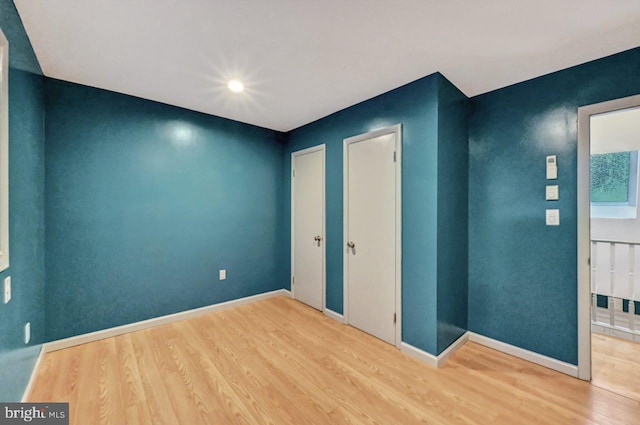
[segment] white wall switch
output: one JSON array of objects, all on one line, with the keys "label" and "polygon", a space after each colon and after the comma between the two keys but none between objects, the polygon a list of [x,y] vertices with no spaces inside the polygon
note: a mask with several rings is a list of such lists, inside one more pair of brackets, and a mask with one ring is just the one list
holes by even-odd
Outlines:
[{"label": "white wall switch", "polygon": [[546,178],[549,179],[557,179],[557,173],[558,169],[557,162],[557,155],[550,155],[546,157]]},{"label": "white wall switch", "polygon": [[559,209],[547,209],[546,212],[546,225],[551,226],[558,226],[560,223],[560,216]]},{"label": "white wall switch", "polygon": [[546,200],[558,200],[559,198],[559,186],[557,185],[547,185],[546,188]]},{"label": "white wall switch", "polygon": [[11,277],[9,276],[4,279],[4,304],[8,304],[11,299]]},{"label": "white wall switch", "polygon": [[219,280],[225,280],[226,278],[226,270],[219,270]]},{"label": "white wall switch", "polygon": [[25,344],[29,344],[31,338],[30,327],[30,322],[28,322],[25,324],[24,331],[24,340]]}]

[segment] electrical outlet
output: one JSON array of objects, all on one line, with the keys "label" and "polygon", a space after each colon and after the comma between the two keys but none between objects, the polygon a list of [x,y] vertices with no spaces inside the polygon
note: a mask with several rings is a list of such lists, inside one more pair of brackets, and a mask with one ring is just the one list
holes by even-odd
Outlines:
[{"label": "electrical outlet", "polygon": [[226,278],[226,270],[219,270],[219,280],[225,280]]},{"label": "electrical outlet", "polygon": [[30,322],[28,322],[25,324],[24,331],[24,340],[25,344],[29,344],[31,337]]},{"label": "electrical outlet", "polygon": [[4,279],[4,304],[8,304],[11,299],[11,277],[9,276]]}]

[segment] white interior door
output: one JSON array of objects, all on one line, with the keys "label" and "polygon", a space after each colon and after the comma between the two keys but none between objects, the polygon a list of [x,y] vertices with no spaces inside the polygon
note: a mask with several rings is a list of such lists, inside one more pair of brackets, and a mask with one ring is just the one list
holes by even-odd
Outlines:
[{"label": "white interior door", "polygon": [[396,151],[399,147],[396,142],[400,134],[396,132],[382,134],[378,132],[345,140],[345,161],[346,165],[345,194],[345,250],[345,268],[348,323],[389,343],[396,344],[396,314],[398,297],[396,284],[397,260],[397,210]]},{"label": "white interior door", "polygon": [[292,153],[292,293],[294,298],[319,310],[324,310],[324,277],[325,273],[324,258],[324,220],[325,146],[322,145]]}]

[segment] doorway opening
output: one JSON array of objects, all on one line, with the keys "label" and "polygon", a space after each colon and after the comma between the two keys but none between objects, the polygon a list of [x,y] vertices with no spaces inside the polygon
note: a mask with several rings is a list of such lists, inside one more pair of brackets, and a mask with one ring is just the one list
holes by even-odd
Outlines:
[{"label": "doorway opening", "polygon": [[579,378],[591,381],[595,385],[630,398],[640,401],[640,296],[640,215],[638,210],[640,131],[640,95],[579,108],[578,183],[578,215],[579,245],[578,249],[579,307]]}]

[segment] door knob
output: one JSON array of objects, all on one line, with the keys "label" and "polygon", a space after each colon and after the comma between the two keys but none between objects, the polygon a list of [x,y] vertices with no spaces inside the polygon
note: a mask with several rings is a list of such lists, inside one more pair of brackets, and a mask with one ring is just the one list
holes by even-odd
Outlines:
[{"label": "door knob", "polygon": [[347,247],[353,249],[355,249],[355,243],[350,241],[351,242],[347,242]]},{"label": "door knob", "polygon": [[314,237],[314,241],[319,242],[322,240],[321,236],[318,235]]}]

